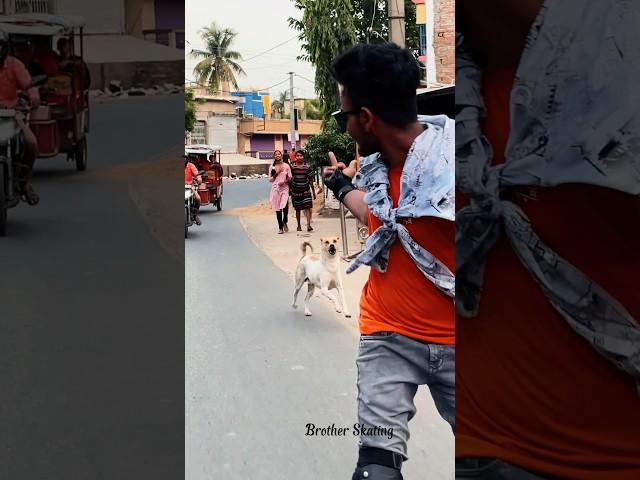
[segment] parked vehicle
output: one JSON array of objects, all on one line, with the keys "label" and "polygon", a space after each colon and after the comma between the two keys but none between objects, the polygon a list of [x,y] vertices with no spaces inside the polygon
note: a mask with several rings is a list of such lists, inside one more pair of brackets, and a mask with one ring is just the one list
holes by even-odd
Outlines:
[{"label": "parked vehicle", "polygon": [[185,147],[185,155],[195,164],[199,171],[203,171],[203,183],[199,187],[198,191],[201,201],[201,206],[211,205],[215,205],[219,212],[222,208],[223,184],[222,178],[223,174],[223,169],[220,163],[220,153],[221,147],[217,146],[203,145],[189,145]]},{"label": "parked vehicle", "polygon": [[[37,48],[43,50],[53,59],[57,54],[59,62],[51,62],[42,69],[48,75],[47,86],[41,90],[41,105],[32,112],[29,124],[37,139],[38,149],[38,158],[49,158],[66,153],[68,161],[73,161],[78,171],[87,169],[89,121],[90,112],[89,103],[89,78],[88,69],[84,63],[83,30],[84,20],[47,14],[18,14],[0,17],[0,29],[9,35],[13,55],[22,61],[28,67],[33,64],[33,51]],[[53,51],[53,39],[59,42],[61,38],[66,40],[68,59],[64,59]],[[55,70],[47,73],[46,68]]]}]

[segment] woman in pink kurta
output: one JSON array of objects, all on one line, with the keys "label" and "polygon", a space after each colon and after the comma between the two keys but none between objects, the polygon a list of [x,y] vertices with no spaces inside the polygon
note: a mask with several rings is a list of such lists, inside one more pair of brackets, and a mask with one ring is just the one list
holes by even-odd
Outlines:
[{"label": "woman in pink kurta", "polygon": [[281,234],[287,231],[289,188],[289,183],[292,177],[290,166],[282,161],[282,153],[279,149],[274,152],[274,163],[270,170],[269,180],[272,184],[269,198],[272,210],[276,212],[279,230],[278,233]]}]

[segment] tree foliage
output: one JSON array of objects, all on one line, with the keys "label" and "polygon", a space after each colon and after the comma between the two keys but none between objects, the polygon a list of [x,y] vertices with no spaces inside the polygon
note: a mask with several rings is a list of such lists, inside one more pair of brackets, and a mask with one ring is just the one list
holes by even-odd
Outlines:
[{"label": "tree foliage", "polygon": [[[311,62],[316,69],[315,85],[322,108],[322,118],[327,121],[331,112],[339,109],[339,97],[336,83],[331,76],[329,68],[331,60],[356,43],[386,43],[388,38],[388,0],[294,0],[296,8],[303,11],[302,19],[289,18],[289,25],[300,33],[299,38],[302,43],[303,54],[298,59]],[[405,4],[406,32],[406,47],[416,51],[419,47],[419,30],[416,24],[416,8],[411,0],[403,0]]]},{"label": "tree foliage", "polygon": [[[388,42],[388,0],[352,0],[354,8],[354,19],[358,42],[376,44]],[[416,5],[410,0],[403,0],[405,5],[405,37],[406,47],[413,50],[419,48],[419,30],[416,21]]]},{"label": "tree foliage", "polygon": [[322,106],[322,115],[325,121],[329,118],[330,113],[339,108],[339,95],[337,85],[330,72],[330,64],[334,58],[355,44],[357,40],[353,15],[353,9],[352,0],[294,0],[296,8],[303,12],[300,20],[290,17],[288,21],[290,26],[299,33],[299,38],[302,43],[303,54],[299,56],[300,60],[308,61],[315,66],[315,88]]},{"label": "tree foliage", "polygon": [[287,101],[288,91],[285,90],[280,93],[277,98],[271,102],[272,113],[279,114],[280,118],[284,118],[285,101]]},{"label": "tree foliage", "polygon": [[304,149],[306,153],[305,157],[315,169],[316,168],[329,165],[329,163],[327,155],[329,151],[333,151],[338,159],[348,164],[351,160],[355,158],[355,142],[350,136],[341,132],[336,124],[332,121],[327,121],[323,132],[310,138]]},{"label": "tree foliage", "polygon": [[184,97],[185,99],[185,104],[184,108],[185,116],[185,131],[192,132],[195,126],[196,120],[196,103],[193,90],[189,88],[190,89],[186,89]]},{"label": "tree foliage", "polygon": [[314,99],[305,99],[304,103],[304,107],[306,118],[312,120],[322,120],[323,116],[322,115],[322,110],[319,98],[318,100],[317,98]]},{"label": "tree foliage", "polygon": [[207,87],[211,93],[215,94],[219,92],[222,85],[229,82],[236,90],[238,86],[236,75],[246,75],[244,71],[238,62],[242,60],[241,54],[231,49],[232,44],[237,34],[233,30],[220,27],[214,22],[203,28],[198,32],[206,46],[204,50],[191,49],[191,57],[201,59],[194,69],[194,74],[198,83]]}]

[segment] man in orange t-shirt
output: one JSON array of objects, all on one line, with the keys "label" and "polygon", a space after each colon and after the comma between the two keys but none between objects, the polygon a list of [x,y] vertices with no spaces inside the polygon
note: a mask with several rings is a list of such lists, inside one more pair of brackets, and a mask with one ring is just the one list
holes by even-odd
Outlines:
[{"label": "man in orange t-shirt", "polygon": [[199,215],[199,211],[201,204],[201,200],[197,190],[193,185],[194,179],[199,186],[202,182],[202,179],[199,173],[198,169],[195,165],[189,158],[190,157],[185,156],[185,166],[184,179],[185,185],[191,185],[194,191],[194,204],[193,219],[197,225],[201,225],[201,221]]},{"label": "man in orange t-shirt", "polygon": [[[19,100],[18,93],[22,92],[28,95],[32,107],[37,107],[40,99],[37,89],[30,87],[32,80],[31,76],[23,63],[15,57],[9,55],[9,38],[5,32],[0,31],[0,108],[16,109]],[[20,127],[24,141],[24,150],[20,157],[14,160],[14,175],[16,192],[27,201],[28,205],[36,205],[39,201],[39,197],[30,182],[33,168],[37,155],[37,140],[29,126],[25,121],[23,114],[19,113],[16,116],[16,123]]]},{"label": "man in orange t-shirt", "polygon": [[[358,463],[353,480],[402,480],[401,465],[407,459],[408,423],[415,414],[414,397],[419,385],[427,385],[443,418],[454,428],[455,418],[455,335],[453,300],[427,278],[397,236],[389,249],[386,270],[373,268],[361,296],[359,321],[361,334],[358,358],[358,423],[370,431],[361,436]],[[393,44],[357,46],[336,59],[332,65],[333,74],[341,88],[341,111],[334,114],[338,124],[356,140],[364,157],[378,153],[387,169],[389,205],[398,208],[403,170],[421,137],[433,133],[417,120],[416,91],[419,84],[419,67],[409,52]],[[454,268],[454,223],[448,219],[416,215],[397,219],[416,243],[429,252],[451,272]],[[367,225],[371,236],[383,222],[373,214],[364,199],[365,193],[355,189],[351,182],[354,171],[337,161],[333,153],[328,153],[332,166],[326,169],[324,182],[334,194],[359,220]],[[427,177],[435,173],[419,171]]]}]

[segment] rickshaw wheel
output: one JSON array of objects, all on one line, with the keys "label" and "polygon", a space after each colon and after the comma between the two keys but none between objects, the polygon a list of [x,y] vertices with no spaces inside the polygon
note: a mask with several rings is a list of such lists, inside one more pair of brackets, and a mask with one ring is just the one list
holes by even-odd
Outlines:
[{"label": "rickshaw wheel", "polygon": [[222,197],[218,197],[217,202],[216,200],[216,205],[217,211],[220,211],[222,208]]},{"label": "rickshaw wheel", "polygon": [[7,210],[5,190],[5,169],[4,165],[0,165],[0,236],[6,236],[7,216]]},{"label": "rickshaw wheel", "polygon": [[74,154],[76,166],[77,171],[85,171],[87,167],[87,158],[88,150],[87,139],[86,134],[80,142],[76,145]]}]

